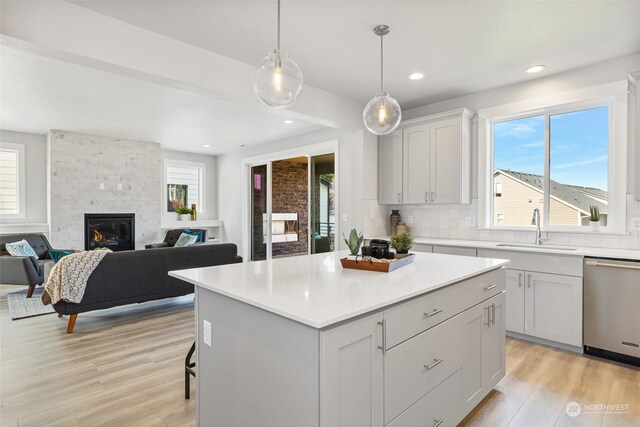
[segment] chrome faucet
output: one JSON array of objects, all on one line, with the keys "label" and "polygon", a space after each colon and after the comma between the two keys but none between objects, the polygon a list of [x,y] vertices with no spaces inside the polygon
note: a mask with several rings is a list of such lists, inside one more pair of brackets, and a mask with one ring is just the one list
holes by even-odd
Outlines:
[{"label": "chrome faucet", "polygon": [[533,212],[532,225],[536,225],[535,245],[542,245],[542,242],[548,240],[548,238],[544,238],[541,236],[540,213],[539,209],[535,208]]}]

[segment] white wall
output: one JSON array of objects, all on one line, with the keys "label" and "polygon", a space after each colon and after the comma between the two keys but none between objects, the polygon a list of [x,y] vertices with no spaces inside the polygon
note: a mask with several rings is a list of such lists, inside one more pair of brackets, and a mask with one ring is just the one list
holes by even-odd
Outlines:
[{"label": "white wall", "polygon": [[[516,242],[533,242],[533,234],[529,232],[520,232],[478,229],[474,226],[465,226],[465,218],[474,218],[477,225],[478,214],[477,145],[477,130],[474,125],[472,160],[472,188],[474,200],[471,205],[430,205],[380,206],[368,192],[364,201],[365,233],[368,237],[378,235],[387,235],[389,231],[389,215],[392,209],[399,209],[404,221],[409,221],[414,235],[425,237]],[[596,64],[576,70],[546,77],[542,76],[526,82],[485,91],[408,110],[403,112],[403,119],[411,119],[465,107],[475,111],[485,108],[508,104],[530,99],[626,79],[628,73],[640,70],[640,53]],[[627,229],[630,234],[620,235],[569,233],[548,233],[552,244],[601,247],[640,249],[640,238],[637,231],[630,231],[630,218],[640,216],[640,203],[629,193],[626,199]],[[628,193],[634,192],[634,175],[638,172],[633,160],[637,142],[630,138],[628,144],[627,189]],[[640,189],[635,189],[636,194]]]},{"label": "white wall", "polygon": [[[198,211],[198,219],[218,219],[218,207],[217,188],[216,184],[217,178],[217,163],[216,156],[190,153],[167,150],[162,150],[161,155],[162,163],[161,167],[164,168],[164,163],[165,159],[204,163],[205,167],[204,202],[204,207],[197,207]],[[166,188],[161,188],[163,202],[163,213],[165,213],[164,208],[166,201]],[[175,220],[175,213],[167,216],[172,220]]]},{"label": "white wall", "polygon": [[[372,198],[377,196],[377,184],[372,186],[364,180],[373,180],[372,175],[377,175],[377,166],[365,164],[373,158],[377,160],[377,139],[363,130],[353,132],[334,130],[327,130],[282,141],[270,143],[235,151],[218,157],[218,170],[217,181],[219,201],[219,218],[225,222],[221,237],[223,241],[235,243],[239,246],[239,252],[242,253],[242,220],[243,174],[242,159],[335,140],[339,141],[338,158],[338,172],[339,210],[337,218],[341,232],[353,228],[363,230],[364,225],[363,208],[363,195],[367,192]],[[343,247],[341,237],[337,239]]]},{"label": "white wall", "polygon": [[[5,219],[0,217],[0,224],[46,224],[47,220],[46,177],[46,135],[35,134],[0,130],[0,141],[5,142],[25,144],[25,164],[26,172],[25,176],[26,184],[26,217],[18,219]],[[11,233],[11,227],[2,227],[2,232]],[[18,232],[17,227],[15,232]]]}]

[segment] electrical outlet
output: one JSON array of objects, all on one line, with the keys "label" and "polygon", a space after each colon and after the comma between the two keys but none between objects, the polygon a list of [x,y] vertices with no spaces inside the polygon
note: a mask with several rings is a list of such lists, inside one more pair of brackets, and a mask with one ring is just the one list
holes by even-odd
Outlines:
[{"label": "electrical outlet", "polygon": [[469,227],[473,227],[476,225],[475,218],[476,217],[466,217],[465,220],[465,226]]},{"label": "electrical outlet", "polygon": [[408,216],[407,219],[408,224],[413,224],[413,216]]},{"label": "electrical outlet", "polygon": [[640,231],[640,217],[635,217],[631,219],[631,229],[636,231]]},{"label": "electrical outlet", "polygon": [[99,183],[99,188],[100,190],[104,190],[105,188],[105,184],[103,183]]},{"label": "electrical outlet", "polygon": [[348,221],[348,217],[347,214],[342,214],[341,216],[341,220],[342,222],[346,222]]},{"label": "electrical outlet", "polygon": [[211,324],[209,321],[205,320],[203,322],[203,338],[204,344],[210,347],[212,346],[211,328]]}]

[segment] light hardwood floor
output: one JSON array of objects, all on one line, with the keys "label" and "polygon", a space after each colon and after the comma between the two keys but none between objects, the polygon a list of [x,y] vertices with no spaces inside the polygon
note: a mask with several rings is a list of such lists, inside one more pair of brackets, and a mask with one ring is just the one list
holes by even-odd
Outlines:
[{"label": "light hardwood floor", "polygon": [[[66,335],[66,318],[57,318],[55,314],[10,322],[4,287],[0,287],[0,426],[193,426],[195,422],[195,399],[184,401],[184,376],[183,359],[193,340],[193,296],[189,296],[89,313],[80,314],[73,334]],[[573,354],[511,339],[507,339],[507,376],[461,425],[494,427],[505,426],[627,426],[640,427],[640,369]],[[574,418],[566,414],[565,407],[571,400],[583,404],[611,404],[630,405],[626,414],[584,413]]]}]

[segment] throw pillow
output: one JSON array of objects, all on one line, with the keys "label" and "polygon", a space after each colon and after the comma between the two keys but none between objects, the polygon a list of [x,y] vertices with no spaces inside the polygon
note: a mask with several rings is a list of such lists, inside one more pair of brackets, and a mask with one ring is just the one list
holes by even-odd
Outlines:
[{"label": "throw pillow", "polygon": [[27,241],[23,239],[23,240],[15,242],[8,243],[7,242],[5,246],[8,253],[13,256],[26,256],[33,257],[37,259],[39,258],[33,249]]},{"label": "throw pillow", "polygon": [[191,234],[182,233],[178,239],[175,245],[175,247],[181,247],[193,245],[196,241],[198,236]]},{"label": "throw pillow", "polygon": [[51,249],[50,251],[49,249],[49,254],[52,260],[56,263],[62,258],[67,255],[74,253],[74,251],[67,250],[63,250]]},{"label": "throw pillow", "polygon": [[195,243],[199,243],[202,242],[202,232],[200,231],[195,231],[187,229],[183,229],[182,231],[184,234],[195,235],[197,236],[197,239]]}]

